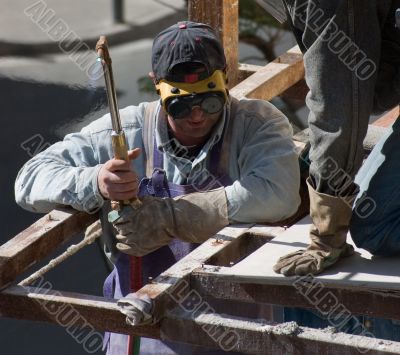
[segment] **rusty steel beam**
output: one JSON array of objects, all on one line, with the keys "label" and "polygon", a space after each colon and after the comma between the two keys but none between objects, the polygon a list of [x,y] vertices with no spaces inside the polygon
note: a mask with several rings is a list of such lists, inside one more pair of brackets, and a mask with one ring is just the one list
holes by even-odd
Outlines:
[{"label": "rusty steel beam", "polygon": [[188,282],[191,272],[195,269],[200,267],[205,263],[223,250],[227,248],[238,239],[245,238],[248,231],[252,225],[243,225],[229,226],[224,228],[213,237],[206,241],[189,254],[161,274],[151,283],[146,285],[136,292],[137,295],[148,295],[153,301],[153,309],[152,314],[154,318],[158,320],[164,317],[167,310],[172,309],[176,306],[176,302],[172,296],[176,291],[182,296],[190,291]]},{"label": "rusty steel beam", "polygon": [[0,292],[0,316],[5,317],[37,321],[52,323],[57,324],[65,328],[74,329],[78,329],[82,327],[88,327],[98,331],[109,331],[153,338],[159,338],[159,326],[140,326],[134,327],[126,324],[125,319],[126,316],[120,312],[116,304],[117,300],[94,296],[68,292],[62,292],[50,289],[47,281],[41,280],[41,284],[36,284],[35,287],[12,286]]},{"label": "rusty steel beam", "polygon": [[[392,289],[380,289],[353,287],[355,288],[341,288],[339,284],[331,285],[324,282],[322,287],[308,290],[304,290],[305,284],[296,283],[296,278],[286,279],[277,283],[265,280],[242,280],[234,275],[228,275],[220,269],[209,266],[202,266],[204,268],[196,270],[191,274],[190,283],[192,288],[206,297],[210,296],[221,299],[254,303],[271,304],[294,307],[307,308],[316,310],[323,309],[327,312],[335,306],[335,300],[353,314],[362,314],[370,316],[394,319],[400,320],[400,309],[398,305],[400,301],[400,291]],[[299,286],[303,287],[304,293],[299,292]],[[304,295],[308,291],[308,298]]]},{"label": "rusty steel beam", "polygon": [[[115,304],[116,300],[109,300],[99,297],[50,290],[42,285],[33,287],[11,286],[0,292],[0,316],[56,323],[58,318],[48,312],[48,308],[54,310],[73,307],[83,318],[87,320],[94,329],[128,333],[141,336],[158,337],[153,328],[144,328],[143,333],[139,333],[140,327],[133,330],[125,325],[125,316],[120,313]],[[138,296],[145,294],[154,300],[154,310],[153,315],[156,320],[163,318],[167,310],[172,309],[178,305],[174,294],[179,294],[179,297],[183,297],[190,292],[188,278],[191,272],[212,258],[238,239],[245,238],[249,229],[253,225],[237,225],[224,228],[217,235],[205,242],[184,258],[165,271],[152,282],[146,285],[137,292]],[[39,283],[47,284],[40,278]],[[42,227],[40,223],[40,232]]]},{"label": "rusty steel beam", "polygon": [[233,317],[226,314],[206,313],[196,310],[192,312],[179,310],[174,310],[161,322],[161,332],[163,340],[181,341],[195,345],[221,349],[227,351],[235,351],[252,354],[279,354],[302,355],[307,354],[358,355],[363,352],[371,355],[400,354],[400,343],[363,336],[359,336],[342,333],[335,333],[328,328],[324,330],[301,327],[293,322],[278,324],[274,324],[261,320]]},{"label": "rusty steel beam", "polygon": [[62,327],[70,334],[84,341],[84,337],[88,338],[96,335],[101,336],[97,331],[107,331],[187,343],[195,345],[238,351],[245,353],[263,354],[267,353],[276,354],[280,353],[291,354],[355,354],[368,350],[370,355],[400,353],[400,343],[334,332],[327,330],[312,329],[298,326],[293,322],[289,323],[275,324],[260,320],[235,317],[225,314],[206,313],[201,307],[196,307],[191,311],[183,312],[181,308],[177,307],[166,314],[159,324],[133,327],[125,323],[125,315],[121,314],[116,305],[116,301],[93,296],[50,290],[39,286],[35,287],[12,286],[0,293],[0,315],[4,317],[11,317],[53,323]]},{"label": "rusty steel beam", "polygon": [[298,47],[296,46],[270,63],[258,70],[252,75],[238,84],[230,91],[231,95],[238,99],[247,98],[255,98],[269,100],[279,95],[292,86],[304,78],[304,68],[302,55]]},{"label": "rusty steel beam", "polygon": [[[43,218],[9,242],[0,248],[2,254],[0,273],[3,286],[10,282],[31,264],[41,259],[67,239],[74,233],[82,230],[84,226],[96,219],[96,217],[68,209],[66,210],[52,211],[50,220],[48,215]],[[154,309],[153,316],[157,321],[164,316],[166,311],[175,307],[177,303],[171,295],[178,291],[181,297],[190,291],[187,280],[191,272],[212,258],[222,250],[226,248],[237,239],[245,238],[247,232],[252,225],[237,225],[224,228],[220,232],[197,248],[191,253],[165,271],[151,282],[140,289],[136,294],[141,295],[145,294],[154,300]],[[30,287],[21,288],[7,287],[0,295],[0,313],[4,316],[27,319],[48,321],[52,321],[51,317],[40,311],[37,307],[33,307],[32,299],[43,297],[43,295],[35,294]],[[83,313],[88,315],[90,310],[85,308],[86,303],[95,310],[96,302],[92,303],[90,296],[75,294],[70,297],[66,294],[55,291],[56,295],[61,294],[61,298],[51,296],[50,304],[54,303],[54,307],[60,304],[70,304],[75,306],[77,302],[82,301]]]},{"label": "rusty steel beam", "polygon": [[[176,300],[170,296],[177,292],[181,298],[190,291],[187,281],[191,272],[213,258],[220,258],[220,253],[225,249],[230,247],[231,243],[235,245],[240,245],[244,243],[240,241],[247,237],[247,233],[252,225],[237,225],[227,227],[223,229],[216,235],[205,242],[184,258],[159,275],[153,282],[142,287],[137,293],[139,295],[146,295],[153,299],[154,303],[154,310],[153,315],[156,320],[160,319],[164,316],[166,311],[177,306]],[[34,293],[34,288],[17,286],[15,287],[9,287],[0,293],[0,313],[4,316],[45,321],[54,321],[46,313],[34,306],[33,300],[43,297],[40,293],[46,292],[39,289],[39,294]],[[76,294],[70,297],[68,293],[61,293],[62,297],[58,298],[53,295],[49,299],[50,304],[54,303],[54,307],[60,304],[66,303],[74,306],[81,301],[84,308],[86,304],[89,308],[96,303],[91,303],[91,296]],[[275,230],[281,231],[283,228],[276,227],[270,227],[272,235]],[[83,308],[83,314],[89,314],[90,312]],[[112,331],[118,325],[114,324]],[[29,311],[30,307],[36,312]],[[16,306],[10,307],[13,303]],[[59,294],[59,290],[54,293]],[[97,317],[101,314],[97,312]],[[99,323],[100,329],[103,329]]]},{"label": "rusty steel beam", "polygon": [[46,257],[63,243],[67,241],[97,219],[97,215],[91,215],[65,207],[54,210],[40,219],[36,222],[0,247],[0,289],[16,279],[22,273],[32,265]]}]

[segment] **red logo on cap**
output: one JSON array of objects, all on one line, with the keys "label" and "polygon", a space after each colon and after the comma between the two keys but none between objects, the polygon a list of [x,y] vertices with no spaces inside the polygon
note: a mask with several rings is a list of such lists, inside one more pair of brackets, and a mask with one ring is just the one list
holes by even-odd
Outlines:
[{"label": "red logo on cap", "polygon": [[186,74],[184,77],[184,82],[187,83],[193,83],[197,81],[198,81],[199,76],[198,73],[194,73],[190,74]]},{"label": "red logo on cap", "polygon": [[179,27],[181,29],[186,29],[187,28],[186,24],[180,24]]}]

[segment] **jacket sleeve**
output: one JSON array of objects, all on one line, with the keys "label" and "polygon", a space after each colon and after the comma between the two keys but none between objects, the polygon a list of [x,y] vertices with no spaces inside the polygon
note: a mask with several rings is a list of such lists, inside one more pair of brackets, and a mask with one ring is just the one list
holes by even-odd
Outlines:
[{"label": "jacket sleeve", "polygon": [[68,134],[63,141],[54,144],[44,151],[35,156],[25,164],[19,172],[15,184],[15,194],[16,202],[22,207],[30,211],[46,213],[55,208],[57,204],[69,205],[78,210],[91,212],[101,207],[104,201],[97,187],[97,175],[101,166],[97,161],[92,145],[90,132]]},{"label": "jacket sleeve", "polygon": [[292,139],[292,129],[286,117],[276,108],[268,102],[259,100],[247,100],[241,103],[235,118],[240,123],[243,134],[238,150],[237,161],[239,169],[239,179],[226,188],[229,218],[232,223],[237,222],[276,222],[287,218],[295,213],[300,203],[299,189],[300,183],[300,173],[298,159]]},{"label": "jacket sleeve", "polygon": [[[110,115],[107,114],[84,127],[80,132],[66,135],[63,141],[55,143],[46,150],[36,155],[24,165],[18,174],[15,184],[15,194],[16,202],[22,207],[30,211],[46,213],[60,204],[71,206],[78,210],[93,213],[103,206],[104,200],[99,191],[97,183],[98,172],[103,164],[114,156],[110,137],[112,130]],[[141,129],[146,103],[142,103],[138,106],[129,106],[120,110],[121,122],[126,136],[128,147],[143,147]],[[132,166],[139,174],[143,174],[143,156],[132,162]]]}]

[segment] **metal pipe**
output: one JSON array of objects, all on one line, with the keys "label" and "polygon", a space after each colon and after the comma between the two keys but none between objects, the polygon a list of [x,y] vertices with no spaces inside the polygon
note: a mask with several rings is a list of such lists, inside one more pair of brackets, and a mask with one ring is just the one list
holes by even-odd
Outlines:
[{"label": "metal pipe", "polygon": [[119,135],[122,131],[122,127],[121,125],[118,107],[117,98],[112,68],[112,63],[111,58],[109,54],[107,42],[105,36],[101,36],[96,46],[96,50],[100,60],[103,68],[106,87],[106,90],[109,106],[112,123],[113,131]]}]

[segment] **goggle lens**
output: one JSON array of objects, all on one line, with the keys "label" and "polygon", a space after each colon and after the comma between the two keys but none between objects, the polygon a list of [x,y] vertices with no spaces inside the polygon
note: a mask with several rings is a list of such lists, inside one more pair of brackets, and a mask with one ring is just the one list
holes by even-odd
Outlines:
[{"label": "goggle lens", "polygon": [[193,107],[198,106],[207,114],[214,114],[222,111],[225,104],[225,96],[221,93],[212,92],[214,93],[194,94],[186,96],[177,96],[173,98],[166,104],[166,108],[169,115],[175,119],[181,119],[189,116],[191,112]]}]

